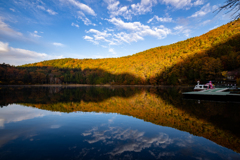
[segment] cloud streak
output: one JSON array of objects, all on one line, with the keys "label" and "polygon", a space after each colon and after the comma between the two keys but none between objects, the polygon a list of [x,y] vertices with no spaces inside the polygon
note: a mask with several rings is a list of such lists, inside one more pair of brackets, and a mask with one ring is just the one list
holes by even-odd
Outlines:
[{"label": "cloud streak", "polygon": [[172,18],[165,18],[159,17],[156,15],[154,15],[154,17],[150,19],[149,19],[147,23],[149,23],[153,21],[154,20],[158,21],[159,22],[172,22],[173,21]]},{"label": "cloud streak", "polygon": [[96,14],[93,9],[86,5],[75,0],[68,0],[68,2],[69,2],[74,6],[87,13],[93,16],[96,16]]},{"label": "cloud streak", "polygon": [[197,0],[193,2],[191,1],[193,0],[160,0],[161,2],[167,5],[169,5],[173,6],[178,9],[182,9],[188,7],[196,6],[204,4],[203,0]]},{"label": "cloud streak", "polygon": [[3,23],[3,19],[0,15],[0,34],[2,34],[13,37],[17,37],[22,36],[22,33],[16,31],[9,27],[9,25],[7,25],[4,21]]},{"label": "cloud streak", "polygon": [[63,56],[54,56],[48,55],[45,53],[39,53],[37,52],[24,49],[18,48],[9,47],[9,44],[0,41],[0,49],[1,63],[8,63],[16,65],[21,65],[21,64],[37,62],[42,60],[46,60],[55,58],[63,58]]},{"label": "cloud streak", "polygon": [[208,4],[207,4],[201,8],[201,9],[190,16],[189,18],[193,18],[202,17],[215,10],[216,10],[217,6],[215,5],[211,7],[209,2]]},{"label": "cloud streak", "polygon": [[64,47],[65,45],[61,43],[55,42],[52,44],[55,46]]},{"label": "cloud streak", "polygon": [[37,9],[38,8],[49,13],[50,15],[54,15],[58,14],[58,13],[50,9],[47,9],[43,6],[37,5]]}]

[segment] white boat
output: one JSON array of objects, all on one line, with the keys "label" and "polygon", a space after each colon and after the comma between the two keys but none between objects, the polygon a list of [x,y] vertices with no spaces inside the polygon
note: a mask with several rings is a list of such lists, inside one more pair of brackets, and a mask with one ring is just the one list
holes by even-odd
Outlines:
[{"label": "white boat", "polygon": [[194,91],[200,91],[204,90],[213,89],[215,88],[211,81],[208,82],[210,83],[204,84],[198,84],[201,82],[197,81],[197,85],[194,87]]}]

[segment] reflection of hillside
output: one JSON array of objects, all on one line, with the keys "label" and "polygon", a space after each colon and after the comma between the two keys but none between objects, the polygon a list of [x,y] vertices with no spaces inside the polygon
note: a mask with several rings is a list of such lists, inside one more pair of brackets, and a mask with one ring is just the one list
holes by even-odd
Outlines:
[{"label": "reflection of hillside", "polygon": [[14,103],[30,103],[51,104],[61,102],[78,102],[82,101],[89,102],[98,102],[106,100],[112,97],[121,97],[125,98],[134,96],[134,94],[141,92],[142,88],[132,87],[124,87],[126,88],[118,87],[85,87],[71,88],[65,89],[61,87],[12,87],[14,88],[2,87],[4,88],[0,88],[0,95],[2,95],[0,98],[0,106],[3,106]]},{"label": "reflection of hillside", "polygon": [[7,98],[5,103],[20,103],[26,106],[30,106],[46,110],[66,112],[73,112],[77,111],[90,112],[97,112],[118,113],[135,117],[156,124],[175,128],[195,135],[204,137],[233,150],[240,152],[240,138],[239,131],[235,129],[239,127],[240,118],[239,117],[240,109],[238,108],[239,104],[234,104],[214,103],[206,102],[198,104],[196,101],[183,101],[180,94],[181,90],[173,88],[145,88],[96,88],[92,87],[90,88],[64,89],[58,90],[58,93],[51,92],[45,88],[33,91],[27,95],[23,94],[24,91],[20,90],[13,93],[11,90],[12,94],[15,99]]}]

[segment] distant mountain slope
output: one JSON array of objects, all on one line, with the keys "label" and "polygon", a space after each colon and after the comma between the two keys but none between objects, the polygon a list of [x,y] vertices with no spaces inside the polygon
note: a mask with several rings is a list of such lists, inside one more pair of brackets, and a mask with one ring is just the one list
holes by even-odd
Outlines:
[{"label": "distant mountain slope", "polygon": [[[29,74],[29,70],[58,78],[61,82],[76,83],[82,83],[103,84],[107,83],[118,84],[167,84],[190,83],[194,83],[198,80],[211,80],[222,76],[220,72],[224,71],[233,70],[240,67],[240,19],[237,20],[210,31],[209,32],[198,37],[191,38],[174,44],[154,48],[129,56],[118,58],[94,59],[74,59],[70,58],[51,60],[21,66],[17,69],[25,69]],[[53,66],[55,69],[48,68]]]}]

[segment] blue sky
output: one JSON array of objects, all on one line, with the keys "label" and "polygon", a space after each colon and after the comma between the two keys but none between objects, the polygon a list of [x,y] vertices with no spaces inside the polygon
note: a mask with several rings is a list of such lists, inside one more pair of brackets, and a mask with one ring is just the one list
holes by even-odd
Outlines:
[{"label": "blue sky", "polygon": [[76,58],[80,59],[89,58],[99,58],[120,57],[134,54],[155,47],[170,44],[203,34],[232,20],[231,16],[223,13],[217,14],[212,12],[220,6],[224,4],[225,0],[129,0],[0,0],[0,63],[7,63],[13,65],[18,65],[52,59],[63,58]]}]

